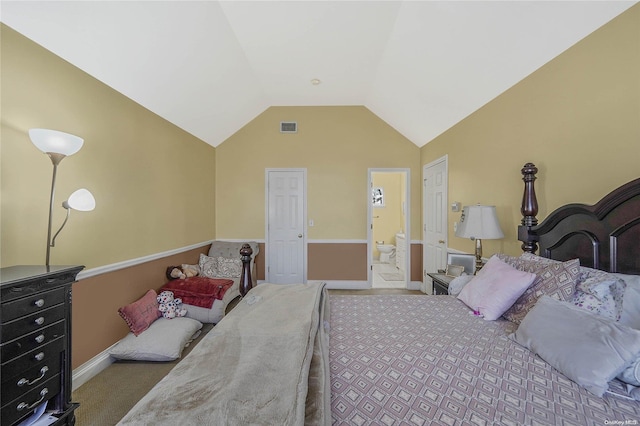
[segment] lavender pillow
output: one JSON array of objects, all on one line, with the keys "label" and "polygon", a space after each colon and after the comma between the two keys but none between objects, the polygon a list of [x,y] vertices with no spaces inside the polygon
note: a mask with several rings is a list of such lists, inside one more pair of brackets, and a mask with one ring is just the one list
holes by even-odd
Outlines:
[{"label": "lavender pillow", "polygon": [[480,311],[485,320],[495,320],[503,314],[534,281],[536,275],[528,272],[520,271],[505,263],[494,255],[468,284],[464,286],[457,298],[473,309]]},{"label": "lavender pillow", "polygon": [[567,301],[571,300],[580,272],[580,267],[578,258],[565,262],[552,261],[526,265],[520,264],[519,266],[529,270],[529,272],[535,273],[536,277],[533,283],[504,314],[505,318],[517,324],[520,324],[529,311],[533,308],[540,297],[546,295],[560,301]]}]

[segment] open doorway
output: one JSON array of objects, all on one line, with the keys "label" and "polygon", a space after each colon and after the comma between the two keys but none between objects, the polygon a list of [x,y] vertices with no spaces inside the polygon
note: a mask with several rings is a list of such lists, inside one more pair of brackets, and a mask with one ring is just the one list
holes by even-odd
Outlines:
[{"label": "open doorway", "polygon": [[379,169],[369,169],[368,190],[369,199],[368,208],[368,283],[371,288],[407,288],[410,280],[410,169],[381,168]]}]

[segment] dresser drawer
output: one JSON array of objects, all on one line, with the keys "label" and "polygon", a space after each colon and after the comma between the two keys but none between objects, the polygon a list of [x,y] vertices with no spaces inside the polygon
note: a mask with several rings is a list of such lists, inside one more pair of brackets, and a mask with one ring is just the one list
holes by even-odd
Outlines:
[{"label": "dresser drawer", "polygon": [[2,363],[6,363],[14,358],[23,354],[35,348],[48,343],[65,334],[65,320],[61,320],[51,325],[35,331],[29,334],[11,341],[2,344],[1,349],[1,354],[0,359]]},{"label": "dresser drawer", "polygon": [[54,359],[49,359],[37,365],[18,374],[12,374],[13,377],[8,378],[2,377],[1,396],[1,405],[6,405],[6,403],[15,399],[21,395],[39,386],[54,376],[60,374],[60,367],[59,356]]},{"label": "dresser drawer", "polygon": [[63,336],[47,344],[34,349],[17,358],[2,364],[2,380],[4,381],[6,377],[18,375],[22,372],[44,362],[48,362],[60,364],[61,358],[60,353],[63,351],[65,340]]},{"label": "dresser drawer", "polygon": [[13,340],[21,336],[35,331],[52,324],[60,320],[65,318],[65,308],[63,303],[48,309],[46,308],[28,316],[1,325],[0,334],[2,342]]},{"label": "dresser drawer", "polygon": [[35,387],[29,391],[1,407],[1,411],[2,425],[9,425],[26,416],[32,413],[34,408],[38,406],[42,402],[49,400],[60,392],[60,379],[59,375],[55,375],[45,382]]},{"label": "dresser drawer", "polygon": [[4,323],[26,315],[32,314],[64,302],[65,294],[65,288],[59,288],[53,290],[47,291],[37,294],[32,294],[25,297],[8,302],[3,303],[0,315],[1,322]]},{"label": "dresser drawer", "polygon": [[59,271],[51,274],[45,272],[43,267],[32,266],[34,267],[22,267],[28,270],[33,269],[38,271],[40,276],[28,277],[25,280],[15,279],[16,271],[12,271],[15,267],[3,268],[2,287],[0,290],[0,298],[4,303],[36,293],[40,293],[60,288],[67,284],[74,282],[78,270],[67,270],[64,272]]}]

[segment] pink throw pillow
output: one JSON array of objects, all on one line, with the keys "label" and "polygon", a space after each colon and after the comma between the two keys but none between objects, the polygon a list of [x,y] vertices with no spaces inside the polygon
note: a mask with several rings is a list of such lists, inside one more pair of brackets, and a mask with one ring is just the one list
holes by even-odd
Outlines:
[{"label": "pink throw pillow", "polygon": [[471,281],[463,288],[457,298],[474,310],[479,311],[483,315],[485,320],[497,320],[524,292],[533,282],[537,278],[535,274],[518,270],[507,264],[494,255]]},{"label": "pink throw pillow", "polygon": [[147,292],[144,296],[135,302],[118,309],[118,312],[128,325],[131,331],[137,336],[144,331],[156,320],[162,315],[158,308],[157,295],[156,291],[152,289]]}]

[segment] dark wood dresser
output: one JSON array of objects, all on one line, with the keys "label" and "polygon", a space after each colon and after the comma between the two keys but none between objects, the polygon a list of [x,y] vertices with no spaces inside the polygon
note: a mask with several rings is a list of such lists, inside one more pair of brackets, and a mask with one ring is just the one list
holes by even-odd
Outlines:
[{"label": "dark wood dresser", "polygon": [[14,266],[0,269],[0,377],[1,383],[0,406],[0,426],[14,425],[33,413],[34,409],[47,400],[47,411],[59,419],[54,425],[75,425],[74,409],[79,405],[71,402],[71,303],[72,285],[83,266]]}]

